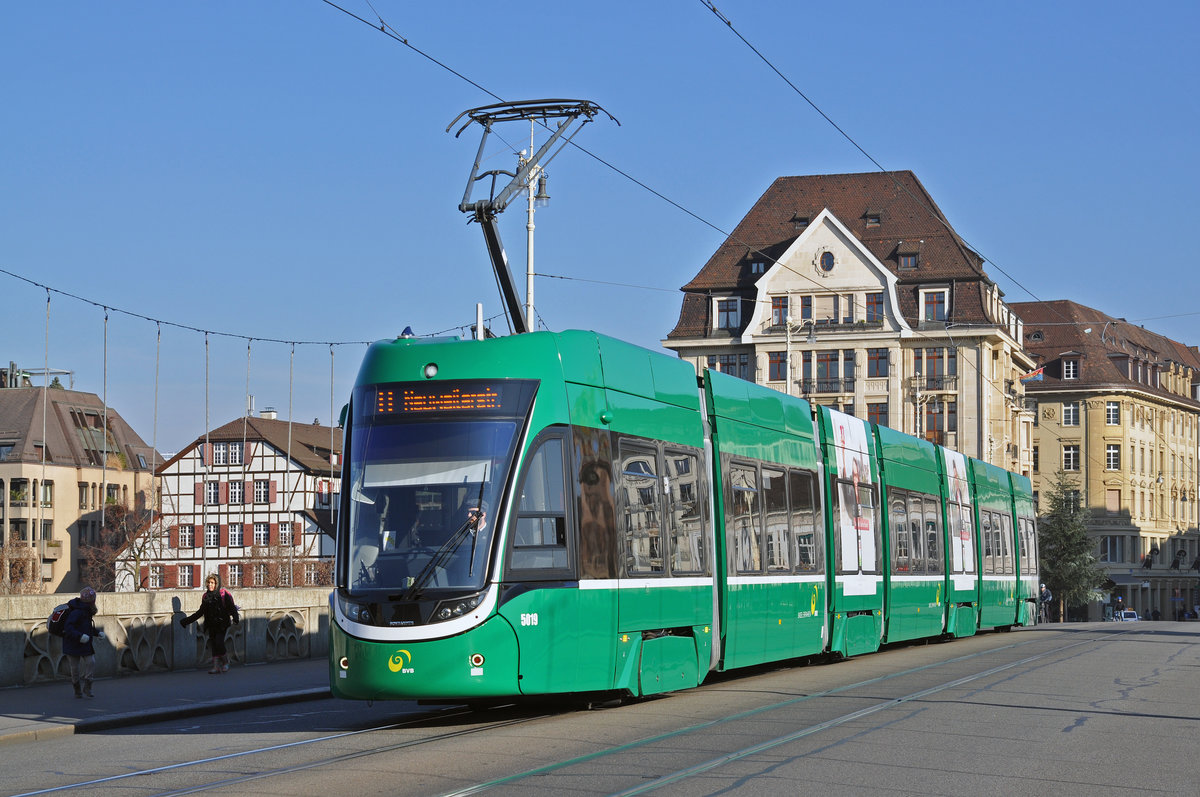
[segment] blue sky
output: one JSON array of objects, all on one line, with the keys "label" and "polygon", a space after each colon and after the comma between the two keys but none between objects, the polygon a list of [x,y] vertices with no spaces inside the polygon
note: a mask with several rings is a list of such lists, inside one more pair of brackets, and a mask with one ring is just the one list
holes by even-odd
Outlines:
[{"label": "blue sky", "polygon": [[[83,299],[51,293],[26,282],[0,273],[0,360],[75,371],[75,388],[103,394],[146,440],[171,453],[204,432],[206,409],[211,427],[240,416],[247,393],[301,422],[330,422],[345,401],[366,340],[395,336],[407,325],[423,335],[470,325],[478,301],[490,317],[502,310],[480,231],[457,210],[479,139],[473,129],[457,139],[445,129],[460,112],[496,100],[409,48],[318,0],[102,4],[67,1],[0,5],[0,188],[0,268]],[[884,168],[914,170],[960,234],[990,261],[986,268],[1012,301],[1071,298],[1193,345],[1200,343],[1192,237],[1200,176],[1198,95],[1185,87],[1200,63],[1193,40],[1200,27],[1200,4],[1083,2],[1034,4],[726,2],[717,7],[748,40]],[[699,0],[632,2],[417,3],[373,0],[375,10],[409,44],[508,101],[560,97],[593,100],[621,121],[593,121],[576,138],[586,149],[687,209],[687,214],[582,152],[567,149],[549,166],[551,205],[536,214],[536,270],[573,279],[538,278],[538,313],[549,329],[590,328],[654,348],[674,325],[685,284],[776,176],[868,171],[877,168],[790,88]],[[513,271],[525,270],[525,212],[518,201],[500,219]],[[484,167],[512,169],[516,156],[498,142]],[[346,9],[375,20],[365,0],[344,0]]]}]

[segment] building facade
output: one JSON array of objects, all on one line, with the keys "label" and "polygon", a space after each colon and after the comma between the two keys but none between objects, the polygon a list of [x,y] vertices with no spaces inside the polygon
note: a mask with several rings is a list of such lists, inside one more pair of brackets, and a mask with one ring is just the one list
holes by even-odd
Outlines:
[{"label": "building facade", "polygon": [[341,430],[317,424],[287,423],[268,411],[259,416],[236,419],[210,432],[167,461],[158,471],[163,509],[158,548],[129,553],[120,572],[126,574],[118,589],[171,589],[201,587],[207,574],[215,571],[229,587],[268,587],[330,584],[334,541],[334,514],[340,493]]},{"label": "building facade", "polygon": [[[1197,530],[1197,468],[1200,457],[1200,351],[1073,301],[1014,303],[1013,308],[1025,321],[1026,347],[1034,353],[1040,372],[1026,386],[1029,403],[1036,413],[1034,495],[1050,490],[1060,470],[1079,486],[1079,499],[1088,510],[1088,533],[1096,540],[1096,553],[1109,575],[1111,595],[1125,608],[1170,619],[1200,604],[1196,574],[1200,569],[1200,534]],[[1099,602],[1089,607],[1089,619],[1101,619],[1114,605]]]},{"label": "building facade", "polygon": [[56,387],[33,387],[27,378],[16,377],[13,366],[0,370],[0,593],[71,592],[81,588],[81,548],[96,544],[107,513],[119,508],[142,511],[154,504],[154,466],[162,461],[117,413],[95,394]]},{"label": "building facade", "polygon": [[700,369],[708,366],[938,443],[1010,470],[1029,475],[1032,468],[1032,416],[1025,410],[1020,376],[1032,369],[1032,358],[1021,348],[1022,323],[982,268],[983,259],[964,244],[912,172],[781,177],[771,185],[687,286],[679,319],[663,344]]}]

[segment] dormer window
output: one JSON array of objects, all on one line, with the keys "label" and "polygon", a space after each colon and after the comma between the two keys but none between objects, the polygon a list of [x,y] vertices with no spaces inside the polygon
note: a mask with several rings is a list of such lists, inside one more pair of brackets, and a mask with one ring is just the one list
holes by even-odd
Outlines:
[{"label": "dormer window", "polygon": [[791,222],[794,229],[798,231],[807,228],[810,222],[809,216],[796,214],[792,217]]},{"label": "dormer window", "polygon": [[900,241],[897,246],[897,259],[899,268],[903,270],[915,270],[919,265],[920,253],[923,240],[909,240],[907,241]]},{"label": "dormer window", "polygon": [[881,222],[881,212],[876,210],[867,210],[863,217],[865,221],[866,227],[871,228],[880,226]]},{"label": "dormer window", "polygon": [[1079,378],[1079,369],[1080,363],[1078,358],[1064,358],[1062,362],[1062,378],[1065,380],[1075,380]]},{"label": "dormer window", "polygon": [[753,261],[751,264],[751,274],[764,274],[766,269],[764,261]]},{"label": "dormer window", "polygon": [[1030,336],[1030,340],[1033,342],[1039,342],[1043,341],[1044,337],[1043,332],[1039,330],[1031,333]]}]

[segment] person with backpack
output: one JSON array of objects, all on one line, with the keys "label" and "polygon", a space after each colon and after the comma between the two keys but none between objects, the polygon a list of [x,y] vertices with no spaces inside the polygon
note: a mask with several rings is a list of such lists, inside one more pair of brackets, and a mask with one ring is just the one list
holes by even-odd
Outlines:
[{"label": "person with backpack", "polygon": [[200,608],[190,616],[180,619],[181,626],[186,628],[189,624],[202,618],[212,654],[212,666],[208,674],[218,674],[229,670],[229,661],[225,641],[226,632],[231,625],[237,625],[240,621],[238,609],[230,593],[222,587],[220,577],[215,573],[210,573],[206,579],[206,590],[202,596]]},{"label": "person with backpack", "polygon": [[93,698],[92,686],[95,669],[95,652],[93,640],[105,638],[103,632],[95,625],[94,617],[97,612],[96,599],[96,591],[91,587],[85,587],[80,591],[80,596],[69,601],[62,637],[63,654],[67,657],[75,698]]}]

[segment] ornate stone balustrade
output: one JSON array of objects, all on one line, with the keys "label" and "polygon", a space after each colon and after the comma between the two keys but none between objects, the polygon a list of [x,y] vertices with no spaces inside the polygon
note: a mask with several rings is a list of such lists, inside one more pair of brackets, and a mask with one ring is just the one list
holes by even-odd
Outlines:
[{"label": "ornate stone balustrade", "polygon": [[[179,619],[192,613],[200,606],[201,590],[166,590],[130,593],[99,593],[96,623],[107,635],[96,644],[98,678],[207,666],[211,658],[208,641],[199,623],[180,628]],[[328,648],[328,588],[299,588],[295,589],[241,589],[233,591],[242,621],[227,632],[227,647],[233,661],[243,664],[326,656]],[[0,687],[23,685],[69,677],[67,662],[61,651],[61,640],[47,634],[46,619],[55,606],[76,596],[68,595],[0,596]]]}]

